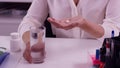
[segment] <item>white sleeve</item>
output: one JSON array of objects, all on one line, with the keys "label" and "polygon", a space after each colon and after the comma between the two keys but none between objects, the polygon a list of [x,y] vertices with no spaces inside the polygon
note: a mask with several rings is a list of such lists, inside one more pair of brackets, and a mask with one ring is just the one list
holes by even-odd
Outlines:
[{"label": "white sleeve", "polygon": [[103,41],[105,37],[106,38],[111,37],[111,33],[113,29],[115,34],[114,35],[114,36],[118,36],[119,35],[120,27],[120,7],[119,9],[120,4],[120,0],[109,0],[109,2],[106,8],[105,20],[104,18],[103,22],[105,22],[101,25],[104,29],[104,35],[101,39],[100,37],[99,40]]},{"label": "white sleeve", "polygon": [[33,26],[37,25],[38,26],[43,25],[44,22],[48,14],[48,7],[47,0],[33,0],[33,1],[28,11],[26,16],[24,17],[22,22],[20,24],[18,28],[18,33],[19,31],[21,38],[23,34],[23,33],[29,30],[31,26]]}]

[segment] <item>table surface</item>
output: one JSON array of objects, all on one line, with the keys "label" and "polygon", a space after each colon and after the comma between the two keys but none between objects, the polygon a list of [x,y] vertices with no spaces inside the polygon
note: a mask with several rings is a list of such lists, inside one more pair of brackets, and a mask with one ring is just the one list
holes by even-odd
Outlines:
[{"label": "table surface", "polygon": [[[95,51],[96,49],[101,47],[102,44],[103,43],[97,40],[85,39],[74,39],[58,38],[48,38],[44,39],[46,40],[45,44],[46,54],[45,62],[41,64],[30,64],[25,61],[22,56],[22,50],[21,52],[13,53],[11,51],[10,54],[5,60],[0,67],[1,68],[93,68],[92,65],[92,64],[91,60],[90,55],[95,54]],[[8,36],[0,36],[0,46],[6,47],[10,52],[10,50],[10,37]]]}]

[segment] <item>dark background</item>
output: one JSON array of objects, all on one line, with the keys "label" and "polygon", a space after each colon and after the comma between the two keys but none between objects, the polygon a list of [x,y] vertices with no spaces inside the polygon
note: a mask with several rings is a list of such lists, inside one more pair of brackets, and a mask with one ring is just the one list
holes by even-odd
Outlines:
[{"label": "dark background", "polygon": [[[0,2],[0,12],[3,10],[15,9],[20,10],[26,10],[26,12],[29,8],[31,4],[32,3],[24,3],[10,2]],[[46,28],[46,37],[55,37],[55,35],[53,35],[51,27],[51,24],[46,20],[45,19],[45,24],[44,24]],[[48,16],[49,18],[49,15]],[[47,19],[47,18],[46,17],[46,19]]]}]

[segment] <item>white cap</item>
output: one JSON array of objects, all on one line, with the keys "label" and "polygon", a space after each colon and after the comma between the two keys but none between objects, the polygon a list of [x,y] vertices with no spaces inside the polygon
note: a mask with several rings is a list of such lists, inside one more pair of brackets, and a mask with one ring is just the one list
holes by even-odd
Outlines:
[{"label": "white cap", "polygon": [[12,39],[18,39],[19,37],[19,33],[18,32],[14,32],[10,34]]}]

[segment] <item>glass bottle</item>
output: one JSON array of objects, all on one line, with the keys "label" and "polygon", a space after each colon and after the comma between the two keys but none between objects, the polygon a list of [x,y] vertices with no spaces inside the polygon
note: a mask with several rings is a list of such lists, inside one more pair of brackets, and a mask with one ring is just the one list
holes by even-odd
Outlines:
[{"label": "glass bottle", "polygon": [[43,63],[44,62],[45,54],[45,27],[43,26],[39,27],[35,27],[33,26],[31,27],[30,28],[30,39],[31,53],[32,59],[32,63]]}]

